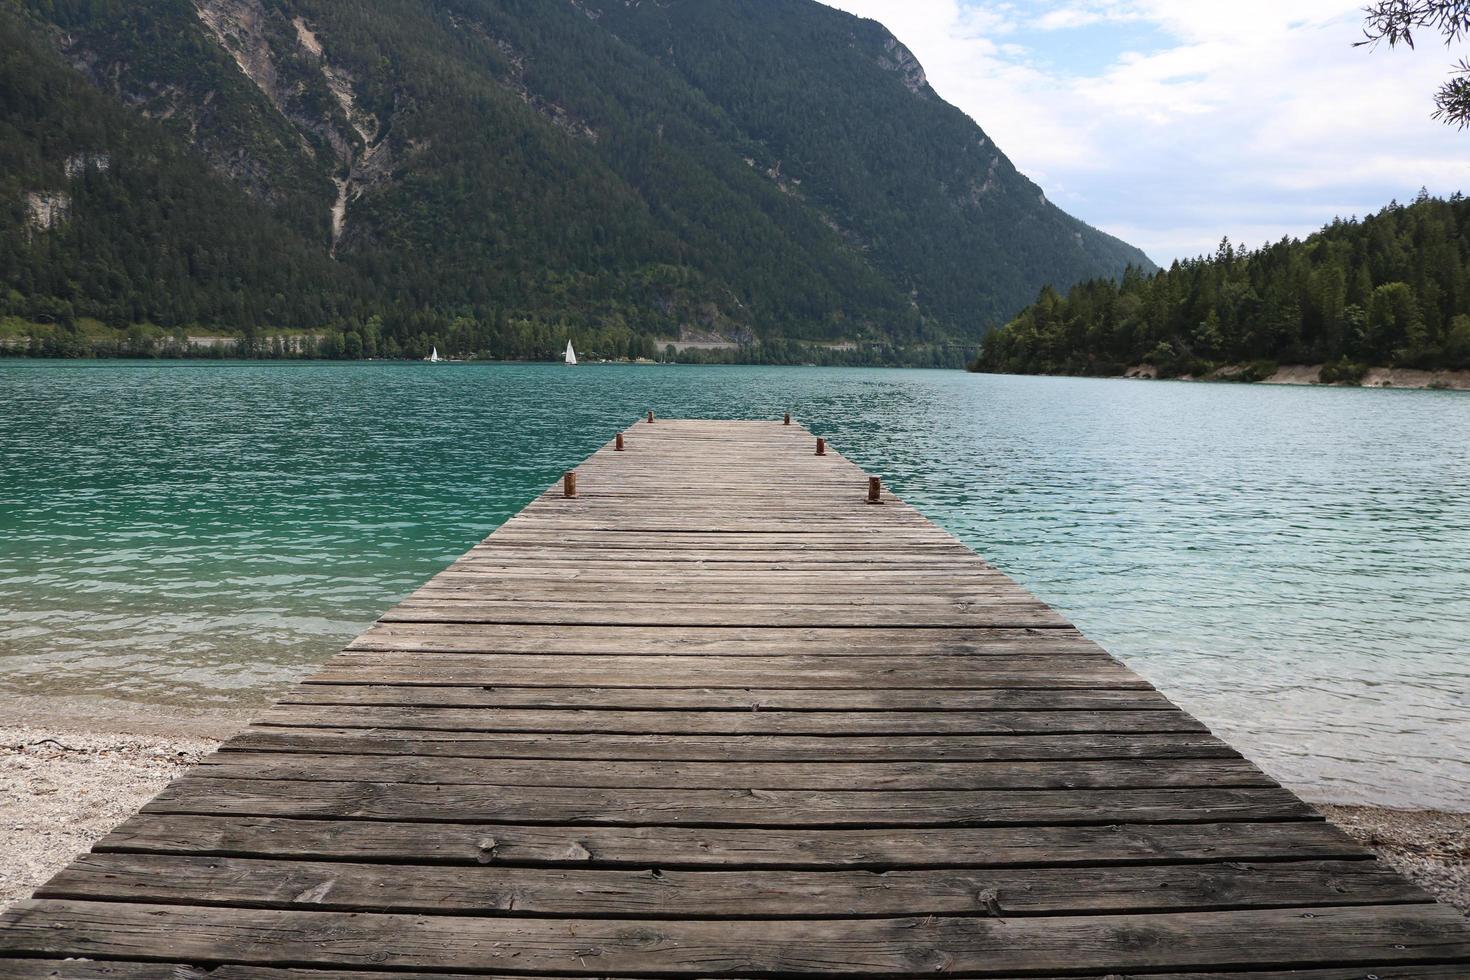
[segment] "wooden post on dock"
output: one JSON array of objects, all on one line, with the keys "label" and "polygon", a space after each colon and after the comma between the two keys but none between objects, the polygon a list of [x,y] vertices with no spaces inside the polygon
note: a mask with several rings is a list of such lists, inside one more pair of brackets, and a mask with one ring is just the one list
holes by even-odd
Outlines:
[{"label": "wooden post on dock", "polygon": [[879,477],[873,476],[868,478],[868,489],[867,504],[881,504],[881,481]]},{"label": "wooden post on dock", "polygon": [[622,432],[617,432],[615,439],[615,451],[624,451],[624,436]]},{"label": "wooden post on dock", "polygon": [[789,412],[786,412],[784,418],[784,422],[783,424],[787,426],[791,425],[791,416]]},{"label": "wooden post on dock", "polygon": [[655,420],[654,412],[650,409],[647,414],[647,423],[652,424]]},{"label": "wooden post on dock", "polygon": [[826,456],[826,446],[824,438],[818,438],[816,442],[816,450],[815,455],[820,456]]},{"label": "wooden post on dock", "polygon": [[569,498],[573,498],[577,496],[576,481],[576,472],[569,470],[564,473],[563,482],[564,497]]}]

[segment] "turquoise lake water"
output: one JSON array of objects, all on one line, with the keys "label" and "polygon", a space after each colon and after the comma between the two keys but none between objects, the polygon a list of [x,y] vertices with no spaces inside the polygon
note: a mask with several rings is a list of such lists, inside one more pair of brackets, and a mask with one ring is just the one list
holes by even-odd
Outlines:
[{"label": "turquoise lake water", "polygon": [[924,371],[648,366],[0,362],[0,696],[100,695],[153,705],[260,704],[343,643],[649,407],[663,416],[775,418],[786,410],[1028,587],[1282,780],[1318,799],[1470,809],[1470,401],[1465,393],[1297,388],[983,376]]}]

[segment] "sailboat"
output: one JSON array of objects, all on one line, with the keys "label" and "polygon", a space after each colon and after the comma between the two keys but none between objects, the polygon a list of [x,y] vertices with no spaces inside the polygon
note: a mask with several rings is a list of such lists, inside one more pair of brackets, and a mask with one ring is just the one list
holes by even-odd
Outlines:
[{"label": "sailboat", "polygon": [[575,366],[577,363],[576,355],[571,341],[569,339],[565,354],[565,363],[569,366]]},{"label": "sailboat", "polygon": [[437,352],[437,346],[434,346],[431,351],[431,355],[426,360],[432,363],[438,363],[442,360]]}]

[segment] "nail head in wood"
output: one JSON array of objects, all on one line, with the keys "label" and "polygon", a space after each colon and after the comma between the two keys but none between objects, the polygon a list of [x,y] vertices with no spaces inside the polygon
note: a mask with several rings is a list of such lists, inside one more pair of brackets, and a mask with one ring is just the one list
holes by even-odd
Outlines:
[{"label": "nail head in wood", "polygon": [[624,437],[622,432],[617,432],[615,439],[615,451],[624,451]]},{"label": "nail head in wood", "polygon": [[565,471],[563,478],[563,484],[564,496],[568,498],[573,498],[577,496],[576,481],[576,475],[575,471]]},{"label": "nail head in wood", "polygon": [[881,504],[881,482],[880,477],[869,477],[867,503],[872,504]]},{"label": "nail head in wood", "polygon": [[826,444],[824,438],[818,438],[816,444],[816,450],[815,455],[820,456],[826,456]]}]

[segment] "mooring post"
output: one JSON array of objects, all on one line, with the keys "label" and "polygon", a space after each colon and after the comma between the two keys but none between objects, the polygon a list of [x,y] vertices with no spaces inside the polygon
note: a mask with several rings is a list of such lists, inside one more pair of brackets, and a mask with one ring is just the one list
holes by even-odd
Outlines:
[{"label": "mooring post", "polygon": [[647,423],[652,424],[655,420],[654,412],[650,409],[647,414]]},{"label": "mooring post", "polygon": [[820,456],[826,456],[826,446],[825,439],[819,437],[816,442],[816,450],[815,455]]},{"label": "mooring post", "polygon": [[573,498],[577,496],[576,481],[576,475],[575,471],[569,470],[564,473],[563,482],[564,497],[569,498]]},{"label": "mooring post", "polygon": [[624,451],[624,436],[622,432],[617,432],[615,439],[615,451]]},{"label": "mooring post", "polygon": [[788,426],[791,425],[791,416],[789,412],[786,412],[784,418],[784,425]]},{"label": "mooring post", "polygon": [[868,489],[867,504],[881,504],[881,481],[879,477],[873,476],[868,478]]}]

